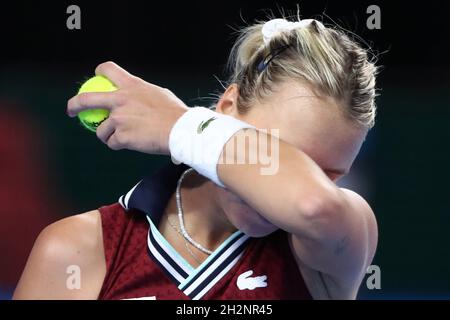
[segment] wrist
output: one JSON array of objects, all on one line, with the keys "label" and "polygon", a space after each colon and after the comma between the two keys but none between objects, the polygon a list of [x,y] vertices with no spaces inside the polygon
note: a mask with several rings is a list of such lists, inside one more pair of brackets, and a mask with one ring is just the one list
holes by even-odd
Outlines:
[{"label": "wrist", "polygon": [[202,175],[208,178],[220,186],[224,186],[220,180],[217,173],[217,166],[224,147],[227,142],[234,134],[242,129],[249,128],[253,128],[251,125],[227,115],[224,115],[203,107],[194,107],[185,112],[175,123],[172,128],[169,135],[169,150],[173,161],[177,163],[181,162],[193,168]]}]

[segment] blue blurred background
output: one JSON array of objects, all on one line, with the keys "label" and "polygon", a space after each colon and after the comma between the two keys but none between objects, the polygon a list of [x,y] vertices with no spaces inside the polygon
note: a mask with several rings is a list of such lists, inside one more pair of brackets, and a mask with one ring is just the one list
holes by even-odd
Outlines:
[{"label": "blue blurred background", "polygon": [[[77,122],[65,115],[66,103],[85,79],[93,75],[95,66],[107,60],[113,60],[126,69],[150,82],[169,88],[189,105],[210,105],[213,93],[220,93],[221,87],[216,78],[225,79],[224,66],[234,39],[233,29],[261,18],[270,10],[276,15],[283,9],[295,14],[297,1],[259,1],[243,3],[229,0],[224,2],[210,1],[171,2],[137,1],[12,2],[1,5],[0,18],[0,250],[0,298],[9,299],[23,268],[34,240],[41,229],[55,220],[114,202],[143,176],[168,160],[164,157],[144,155],[135,152],[110,150]],[[306,0],[300,2],[302,17],[322,16],[327,23],[334,21],[358,34],[379,52],[389,51],[380,55],[380,63],[384,66],[379,78],[378,118],[350,174],[341,183],[362,194],[374,208],[379,224],[379,246],[374,262],[381,270],[381,290],[369,290],[363,282],[359,297],[363,299],[450,299],[450,272],[449,225],[450,194],[447,189],[450,153],[447,143],[449,136],[450,101],[449,24],[450,3],[443,1],[428,1],[424,3],[376,1],[332,1]],[[67,30],[66,25],[66,7],[76,3],[81,9],[82,30]],[[367,6],[375,4],[381,8],[381,30],[370,30],[366,28]]]}]

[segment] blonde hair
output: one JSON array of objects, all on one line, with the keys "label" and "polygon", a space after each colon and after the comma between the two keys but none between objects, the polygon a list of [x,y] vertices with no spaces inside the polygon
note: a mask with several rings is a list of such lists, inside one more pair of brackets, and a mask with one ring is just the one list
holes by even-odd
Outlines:
[{"label": "blonde hair", "polygon": [[[324,27],[321,23],[314,21],[309,25],[291,30],[281,32],[272,37],[268,43],[264,43],[262,31],[264,21],[242,29],[238,38],[232,49],[228,63],[231,74],[227,84],[236,83],[239,89],[238,107],[240,113],[245,113],[251,106],[255,99],[262,99],[273,92],[274,88],[284,80],[291,79],[297,79],[308,82],[317,92],[344,102],[345,108],[344,113],[363,127],[370,129],[374,126],[376,110],[375,99],[376,95],[375,82],[377,68],[366,50],[339,28]],[[270,60],[263,69],[260,62]]]}]

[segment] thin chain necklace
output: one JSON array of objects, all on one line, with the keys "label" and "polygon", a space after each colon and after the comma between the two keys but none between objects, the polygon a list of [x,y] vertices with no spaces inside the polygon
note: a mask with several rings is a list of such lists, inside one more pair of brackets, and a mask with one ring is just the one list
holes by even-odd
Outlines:
[{"label": "thin chain necklace", "polygon": [[180,192],[182,182],[185,176],[194,170],[191,168],[185,171],[181,176],[178,181],[176,191],[176,200],[178,216],[180,226],[180,230],[183,237],[192,245],[198,249],[206,254],[210,255],[214,252],[212,251],[207,249],[200,244],[193,240],[189,234],[188,233],[184,225],[183,213],[181,198],[181,190]]},{"label": "thin chain necklace", "polygon": [[185,245],[186,249],[195,261],[199,264],[201,264],[201,262],[197,257],[192,251],[189,247],[189,242],[183,237],[182,233],[179,228],[174,225],[171,221],[168,215],[167,218],[167,219],[170,226],[183,238]]}]

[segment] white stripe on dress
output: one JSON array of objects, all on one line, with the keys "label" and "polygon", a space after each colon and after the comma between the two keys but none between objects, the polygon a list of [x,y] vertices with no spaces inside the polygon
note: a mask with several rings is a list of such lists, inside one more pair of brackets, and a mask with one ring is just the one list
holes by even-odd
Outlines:
[{"label": "white stripe on dress", "polygon": [[154,256],[164,267],[180,284],[184,280],[183,276],[178,273],[161,255],[156,249],[153,245],[150,240],[150,236],[148,234],[148,246],[151,252]]},{"label": "white stripe on dress", "polygon": [[250,237],[246,235],[244,235],[224,252],[213,264],[209,266],[207,270],[202,273],[189,287],[184,290],[185,294],[188,295],[200,285],[218,266],[225,260],[244,242]]},{"label": "white stripe on dress", "polygon": [[136,188],[142,181],[142,180],[138,182],[125,196],[124,201],[125,209],[128,209],[129,208],[128,205],[129,200],[132,194]]},{"label": "white stripe on dress", "polygon": [[213,279],[210,283],[195,296],[192,300],[198,300],[204,296],[223,276],[237,263],[239,259],[243,254],[243,252],[242,252],[227,266]]},{"label": "white stripe on dress", "polygon": [[153,232],[155,228],[151,221],[151,219],[147,216],[148,221],[149,221],[154,237],[153,237],[166,254],[172,258],[183,271],[185,271],[188,275],[190,274],[192,270],[188,269],[180,259],[180,258],[173,254],[172,250],[168,248],[166,248],[166,244],[162,241],[159,238],[156,233],[157,232]]}]

